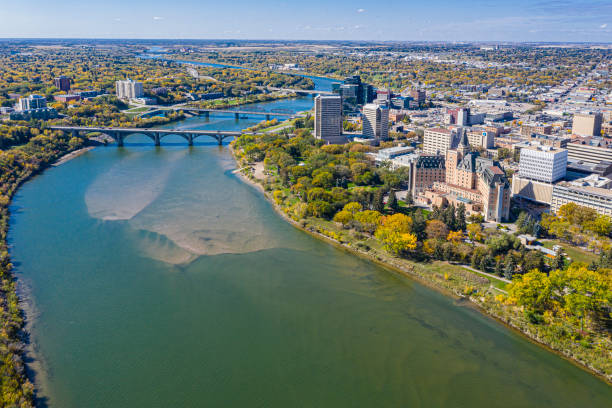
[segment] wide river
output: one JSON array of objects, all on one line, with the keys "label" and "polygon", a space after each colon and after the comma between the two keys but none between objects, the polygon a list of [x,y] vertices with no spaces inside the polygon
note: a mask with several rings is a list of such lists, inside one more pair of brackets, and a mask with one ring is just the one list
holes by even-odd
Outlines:
[{"label": "wide river", "polygon": [[[309,236],[281,220],[260,192],[245,184],[231,172],[235,167],[227,147],[202,138],[190,149],[181,138],[165,138],[157,149],[147,137],[131,136],[124,147],[101,147],[44,173],[22,187],[12,205],[10,242],[22,296],[26,298],[32,349],[29,364],[44,406],[61,408],[104,407],[429,407],[612,407],[612,388],[566,361],[529,342],[472,309],[423,286]],[[179,128],[236,130],[248,127],[260,119],[234,119],[232,115],[211,115],[210,121],[198,116],[172,125]],[[261,104],[260,108],[304,110],[312,107],[312,98]],[[330,83],[318,80],[318,87],[327,88]]]}]

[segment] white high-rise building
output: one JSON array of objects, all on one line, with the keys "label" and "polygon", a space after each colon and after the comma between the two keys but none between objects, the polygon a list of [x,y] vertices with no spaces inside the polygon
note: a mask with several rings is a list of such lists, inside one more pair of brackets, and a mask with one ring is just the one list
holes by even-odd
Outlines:
[{"label": "white high-rise building", "polygon": [[316,138],[324,140],[328,142],[335,143],[342,138],[342,98],[337,95],[320,95],[315,98],[314,109],[314,134]]},{"label": "white high-rise building", "polygon": [[567,160],[567,150],[550,146],[535,145],[523,148],[520,150],[519,175],[522,178],[545,182],[552,183],[566,176]]},{"label": "white high-rise building", "polygon": [[144,96],[143,90],[143,86],[141,82],[137,82],[130,79],[123,81],[116,81],[116,94],[119,99],[130,99],[139,98]]},{"label": "white high-rise building", "polygon": [[366,104],[363,108],[363,137],[381,140],[388,140],[389,118],[389,111],[386,107],[375,104]]}]

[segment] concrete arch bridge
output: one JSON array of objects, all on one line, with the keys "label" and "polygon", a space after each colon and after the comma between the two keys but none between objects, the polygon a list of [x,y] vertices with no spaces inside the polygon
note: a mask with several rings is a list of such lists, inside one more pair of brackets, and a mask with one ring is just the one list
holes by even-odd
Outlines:
[{"label": "concrete arch bridge", "polygon": [[202,136],[210,137],[216,140],[220,146],[225,138],[237,137],[244,134],[255,134],[246,132],[213,130],[184,130],[164,129],[142,128],[101,127],[54,126],[49,129],[60,130],[71,133],[74,137],[84,136],[91,133],[100,133],[106,135],[114,140],[118,146],[123,146],[126,138],[131,135],[138,134],[142,134],[147,136],[154,142],[155,146],[160,146],[162,137],[173,135],[177,135],[183,138],[187,141],[189,146],[192,146],[195,139]]}]

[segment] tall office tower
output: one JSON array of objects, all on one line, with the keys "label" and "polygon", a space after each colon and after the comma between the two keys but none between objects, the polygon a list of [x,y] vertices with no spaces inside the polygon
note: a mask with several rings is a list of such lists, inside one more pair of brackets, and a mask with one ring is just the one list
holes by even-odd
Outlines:
[{"label": "tall office tower", "polygon": [[71,82],[70,78],[62,75],[54,79],[54,83],[57,88],[61,91],[68,91],[70,90]]},{"label": "tall office tower", "polygon": [[369,138],[384,140],[388,139],[388,133],[389,111],[386,107],[382,107],[376,104],[368,104],[363,107],[363,136]]},{"label": "tall office tower", "polygon": [[573,120],[572,133],[576,135],[583,136],[600,136],[603,117],[601,113],[594,113],[592,114],[575,114]]},{"label": "tall office tower", "polygon": [[529,146],[521,149],[520,153],[519,170],[519,176],[523,178],[550,183],[552,183],[566,176],[567,161],[568,153],[566,149],[556,148],[549,146]]},{"label": "tall office tower", "polygon": [[137,82],[130,79],[123,81],[116,81],[116,94],[119,99],[128,99],[139,98],[144,95],[143,90],[143,86],[141,82]]},{"label": "tall office tower", "polygon": [[330,142],[334,142],[342,137],[342,98],[337,95],[320,95],[315,98],[314,109],[314,131],[315,137]]}]

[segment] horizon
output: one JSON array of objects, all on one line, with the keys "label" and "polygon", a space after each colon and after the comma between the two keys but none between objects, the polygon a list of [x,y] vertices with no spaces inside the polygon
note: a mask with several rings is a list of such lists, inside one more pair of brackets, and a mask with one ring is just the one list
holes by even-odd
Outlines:
[{"label": "horizon", "polygon": [[32,41],[36,40],[47,41],[144,41],[148,42],[159,41],[179,42],[183,41],[236,42],[257,42],[280,43],[354,43],[377,44],[446,44],[452,45],[471,44],[504,45],[529,45],[534,44],[538,45],[542,44],[561,45],[597,45],[599,44],[612,45],[612,41],[505,41],[481,40],[467,40],[463,41],[457,40],[374,40],[358,39],[348,40],[326,39],[291,39],[269,38],[183,38],[126,37],[124,38],[105,37],[0,37],[0,41]]},{"label": "horizon", "polygon": [[0,19],[0,38],[31,39],[118,39],[217,40],[342,41],[448,42],[579,43],[610,43],[612,36],[612,3],[600,0],[517,0],[511,3],[499,1],[471,0],[459,3],[448,0],[432,0],[426,4],[388,0],[374,6],[341,0],[328,5],[323,0],[314,0],[308,4],[265,0],[255,6],[245,0],[237,0],[228,5],[194,0],[178,0],[170,4],[157,0],[135,0],[128,3],[117,0],[109,0],[104,4],[83,4],[74,0],[64,0],[53,4],[39,0],[33,0],[26,4],[5,1]]}]

